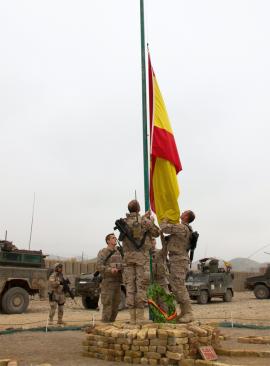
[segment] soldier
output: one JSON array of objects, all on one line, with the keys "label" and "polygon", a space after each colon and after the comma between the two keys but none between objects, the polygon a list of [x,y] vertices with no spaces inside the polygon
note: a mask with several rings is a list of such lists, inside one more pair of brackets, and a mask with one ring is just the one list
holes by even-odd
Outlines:
[{"label": "soldier", "polygon": [[169,273],[167,265],[167,245],[163,237],[162,240],[162,249],[156,249],[156,239],[152,237],[152,247],[150,250],[150,252],[152,256],[152,273],[154,282],[158,284],[164,289],[166,293],[169,293],[168,283],[169,285],[168,277]]},{"label": "soldier", "polygon": [[173,292],[177,301],[180,305],[181,312],[181,316],[179,320],[180,323],[187,323],[193,321],[193,315],[188,292],[185,285],[185,281],[189,264],[189,260],[188,251],[190,247],[190,243],[192,231],[190,224],[195,218],[195,214],[189,210],[182,213],[181,218],[181,223],[172,224],[165,220],[162,221],[160,226],[163,233],[170,234],[167,238],[168,242],[168,247],[170,267],[170,273],[169,280],[172,292]]},{"label": "soldier", "polygon": [[55,265],[54,272],[50,275],[49,280],[49,299],[50,307],[49,320],[49,324],[52,325],[57,306],[58,306],[58,320],[57,324],[62,325],[64,324],[63,321],[64,306],[65,300],[65,295],[63,289],[63,285],[60,283],[63,283],[63,266],[60,262]]},{"label": "soldier", "polygon": [[130,322],[133,323],[139,322],[144,320],[144,308],[146,301],[146,291],[147,281],[149,284],[149,251],[151,247],[151,243],[152,237],[159,237],[159,228],[154,224],[154,220],[148,211],[144,216],[139,215],[140,207],[138,200],[133,200],[129,202],[128,207],[129,212],[124,220],[130,233],[129,238],[125,234],[123,237],[124,267],[124,276],[126,288],[126,302],[130,315]]},{"label": "soldier", "polygon": [[101,288],[101,302],[103,306],[102,315],[102,322],[114,322],[118,313],[118,310],[121,299],[122,268],[122,257],[120,252],[116,247],[117,239],[113,233],[106,235],[105,240],[108,246],[99,251],[97,259],[97,269],[100,273],[102,277]]}]

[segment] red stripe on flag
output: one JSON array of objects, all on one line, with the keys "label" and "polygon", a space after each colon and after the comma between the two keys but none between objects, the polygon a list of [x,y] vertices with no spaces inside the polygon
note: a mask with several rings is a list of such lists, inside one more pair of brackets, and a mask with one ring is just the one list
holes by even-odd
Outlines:
[{"label": "red stripe on flag", "polygon": [[153,72],[149,51],[148,54],[148,73],[149,91],[149,108],[150,126],[150,142],[152,138],[153,117]]},{"label": "red stripe on flag", "polygon": [[182,170],[182,168],[175,141],[173,134],[172,134],[164,129],[158,128],[160,127],[153,126],[154,130],[153,129],[152,140],[152,149],[151,154],[153,157],[157,157],[162,158],[169,161],[175,166],[176,170],[176,174]]},{"label": "red stripe on flag", "polygon": [[154,213],[155,211],[156,213],[155,206],[154,190],[153,187],[153,173],[154,173],[156,157],[152,156],[151,155],[151,159],[150,176],[150,205]]}]

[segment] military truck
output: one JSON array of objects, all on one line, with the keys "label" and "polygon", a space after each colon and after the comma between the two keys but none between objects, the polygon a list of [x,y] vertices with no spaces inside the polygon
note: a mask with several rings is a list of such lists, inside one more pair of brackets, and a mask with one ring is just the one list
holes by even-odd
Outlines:
[{"label": "military truck", "polygon": [[233,287],[233,273],[231,273],[231,268],[229,264],[224,264],[222,267],[219,260],[214,258],[204,258],[199,261],[198,267],[198,271],[190,271],[187,276],[186,285],[191,299],[196,301],[200,304],[206,304],[211,301],[212,298],[222,298],[226,302],[231,302],[234,294]]},{"label": "military truck", "polygon": [[[100,273],[97,272],[93,273],[83,273],[78,277],[75,278],[75,296],[82,296],[82,303],[85,309],[98,309],[98,306],[100,294],[100,286],[101,278]],[[119,306],[119,310],[125,309],[126,303],[125,305],[126,293],[125,286],[121,284],[121,302]]]},{"label": "military truck", "polygon": [[259,276],[248,277],[245,282],[245,288],[249,290],[253,290],[254,294],[257,299],[266,299],[270,298],[270,265],[269,265],[266,270],[264,274]]},{"label": "military truck", "polygon": [[45,263],[44,259],[46,256],[42,254],[42,251],[20,250],[11,242],[6,240],[0,240],[0,307],[2,312],[10,314],[17,314],[25,312],[29,304],[29,295],[39,294],[45,296],[48,276],[48,269],[45,268]]}]

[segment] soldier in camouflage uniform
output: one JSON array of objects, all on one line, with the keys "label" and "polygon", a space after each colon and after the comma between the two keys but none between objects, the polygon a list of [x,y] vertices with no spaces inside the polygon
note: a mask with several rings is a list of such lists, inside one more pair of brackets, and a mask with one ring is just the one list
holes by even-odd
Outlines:
[{"label": "soldier in camouflage uniform", "polygon": [[164,289],[166,293],[169,293],[169,289],[168,286],[169,282],[168,279],[169,273],[167,265],[167,247],[166,243],[164,239],[162,241],[162,249],[156,249],[156,240],[154,237],[152,240],[152,247],[150,251],[150,253],[152,256],[152,273],[154,282],[158,284]]},{"label": "soldier in camouflage uniform", "polygon": [[57,306],[58,306],[58,320],[57,324],[63,325],[63,318],[65,299],[65,295],[63,290],[63,286],[61,284],[63,281],[63,276],[62,269],[63,271],[63,266],[60,262],[55,265],[54,272],[50,275],[48,284],[49,296],[50,309],[49,316],[49,324],[52,325]]},{"label": "soldier in camouflage uniform", "polygon": [[130,313],[130,322],[133,323],[139,322],[144,320],[144,308],[146,301],[146,295],[147,283],[149,283],[150,272],[149,269],[149,251],[151,247],[151,243],[152,237],[159,237],[159,228],[154,224],[154,220],[150,215],[150,211],[143,216],[139,215],[140,207],[138,200],[133,200],[129,202],[128,207],[129,212],[124,219],[134,239],[139,243],[144,243],[139,249],[136,249],[133,243],[125,236],[123,240],[124,262],[124,279],[126,287],[126,303]]},{"label": "soldier in camouflage uniform", "polygon": [[180,305],[181,312],[181,316],[179,320],[180,323],[187,323],[193,321],[193,315],[188,292],[185,285],[185,281],[189,265],[189,259],[188,252],[191,238],[192,230],[191,226],[189,225],[195,218],[195,214],[190,210],[182,213],[181,218],[181,223],[172,224],[165,220],[162,221],[160,226],[163,233],[169,234],[171,236],[167,237],[170,266],[170,273],[169,280],[172,292],[173,292],[177,301]]},{"label": "soldier in camouflage uniform", "polygon": [[119,251],[116,247],[117,240],[114,234],[112,233],[106,236],[105,240],[108,246],[99,251],[97,259],[97,269],[100,273],[102,277],[101,288],[101,302],[103,306],[102,315],[102,322],[114,322],[118,313],[118,310],[121,299],[122,267],[122,257]]}]

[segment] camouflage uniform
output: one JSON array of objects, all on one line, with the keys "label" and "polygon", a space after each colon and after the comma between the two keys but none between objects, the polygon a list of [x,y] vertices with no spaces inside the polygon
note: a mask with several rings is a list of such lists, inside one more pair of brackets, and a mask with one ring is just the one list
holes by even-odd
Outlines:
[{"label": "camouflage uniform", "polygon": [[159,229],[152,220],[135,212],[127,213],[125,220],[134,238],[138,241],[142,240],[147,231],[144,244],[140,249],[136,249],[131,241],[126,236],[123,241],[124,261],[124,279],[126,287],[126,302],[129,309],[134,309],[135,314],[131,315],[131,322],[136,318],[136,309],[141,309],[137,313],[137,319],[143,318],[143,311],[146,301],[146,288],[150,278],[149,257],[149,251],[151,247],[151,237],[159,237]]},{"label": "camouflage uniform", "polygon": [[49,320],[51,324],[53,322],[53,318],[55,314],[57,306],[58,306],[58,324],[62,324],[63,315],[64,311],[65,295],[63,291],[63,286],[60,284],[63,280],[63,274],[55,271],[50,275],[49,279],[48,290],[50,295],[49,296],[50,309],[49,316]]},{"label": "camouflage uniform", "polygon": [[169,293],[168,285],[169,283],[168,279],[169,273],[166,261],[167,259],[167,250],[164,249],[166,248],[163,248],[159,250],[157,249],[151,249],[152,261],[152,268],[153,280],[158,284],[168,293]]},{"label": "camouflage uniform", "polygon": [[118,313],[118,309],[121,299],[122,272],[111,273],[111,268],[116,268],[122,270],[123,263],[121,255],[118,250],[113,250],[114,253],[106,261],[106,258],[111,254],[112,250],[108,248],[104,248],[99,251],[97,259],[97,269],[101,274],[102,278],[101,287],[101,302],[103,306],[102,315],[102,321],[107,322],[114,322]]},{"label": "camouflage uniform", "polygon": [[181,311],[181,315],[192,314],[189,295],[187,289],[185,285],[185,281],[189,265],[189,258],[188,253],[192,231],[191,227],[187,224],[177,223],[179,224],[171,224],[165,221],[163,221],[160,226],[163,233],[170,234],[168,238],[168,242],[167,246],[169,254],[170,270],[169,281],[171,289],[174,294],[177,301],[180,305]]}]

